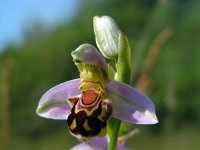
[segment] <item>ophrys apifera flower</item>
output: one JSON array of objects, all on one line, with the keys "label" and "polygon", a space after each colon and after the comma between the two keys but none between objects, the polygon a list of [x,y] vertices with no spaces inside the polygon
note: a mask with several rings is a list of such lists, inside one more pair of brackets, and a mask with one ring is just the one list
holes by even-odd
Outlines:
[{"label": "ophrys apifera flower", "polygon": [[72,54],[73,59],[80,73],[80,78],[65,82],[58,85],[52,88],[45,93],[40,100],[37,110],[37,114],[43,117],[53,119],[67,120],[68,127],[71,133],[75,136],[82,139],[87,139],[96,136],[101,137],[106,135],[107,122],[110,117],[114,117],[127,122],[138,124],[152,124],[157,123],[157,118],[155,114],[155,109],[153,104],[150,99],[127,84],[109,79],[108,74],[108,70],[106,61],[102,55],[97,51],[95,47],[89,44],[83,44],[76,49]]}]

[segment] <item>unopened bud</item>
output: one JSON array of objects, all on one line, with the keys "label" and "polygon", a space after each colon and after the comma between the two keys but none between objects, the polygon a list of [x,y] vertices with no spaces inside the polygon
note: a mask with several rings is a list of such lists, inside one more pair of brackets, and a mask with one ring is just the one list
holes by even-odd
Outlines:
[{"label": "unopened bud", "polygon": [[99,17],[100,16],[95,16],[93,19],[93,23],[94,27],[95,37],[97,45],[103,55],[108,59],[117,59],[118,55],[118,45],[119,35],[120,31],[118,26],[115,21],[111,17],[107,16],[103,16]]}]

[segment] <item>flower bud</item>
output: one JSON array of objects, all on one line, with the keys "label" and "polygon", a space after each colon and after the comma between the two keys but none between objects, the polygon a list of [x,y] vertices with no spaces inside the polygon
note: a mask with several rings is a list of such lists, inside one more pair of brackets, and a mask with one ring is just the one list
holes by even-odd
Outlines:
[{"label": "flower bud", "polygon": [[119,35],[120,31],[118,26],[114,20],[110,17],[108,16],[104,16],[98,17],[100,16],[95,16],[93,19],[94,31],[95,35],[96,43],[102,54],[108,59],[117,59],[118,55],[118,45]]}]

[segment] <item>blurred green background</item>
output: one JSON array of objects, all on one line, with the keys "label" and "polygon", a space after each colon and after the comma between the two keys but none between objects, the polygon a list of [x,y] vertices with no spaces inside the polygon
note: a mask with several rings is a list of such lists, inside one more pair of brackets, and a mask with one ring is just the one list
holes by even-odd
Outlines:
[{"label": "blurred green background", "polygon": [[132,138],[125,144],[128,148],[136,150],[148,150],[152,149],[161,150],[200,150],[200,77],[199,61],[200,51],[200,0],[100,0],[77,0],[77,7],[74,7],[74,13],[65,21],[64,17],[53,26],[47,30],[45,25],[39,20],[34,21],[23,30],[23,41],[17,44],[10,42],[4,46],[0,52],[0,149],[4,150],[8,149],[13,150],[66,150],[79,143],[77,139],[70,135],[67,128],[66,121],[58,121],[45,119],[40,117],[35,114],[36,107],[40,98],[43,93],[53,86],[64,81],[79,77],[78,71],[72,61],[70,53],[82,43],[90,43],[96,46],[93,30],[92,18],[96,15],[108,15],[113,17],[119,25],[121,29],[128,37],[132,50],[133,65],[132,80],[132,85],[145,93],[151,98],[155,105],[159,123],[155,125],[142,126],[125,123],[123,124],[121,133],[125,133],[135,128],[140,128],[140,134]]}]

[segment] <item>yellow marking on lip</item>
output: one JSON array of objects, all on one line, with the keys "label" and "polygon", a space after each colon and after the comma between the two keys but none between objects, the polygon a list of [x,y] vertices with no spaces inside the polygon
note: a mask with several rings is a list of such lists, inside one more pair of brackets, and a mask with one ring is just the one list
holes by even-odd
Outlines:
[{"label": "yellow marking on lip", "polygon": [[75,118],[69,128],[72,130],[76,128],[76,120]]},{"label": "yellow marking on lip", "polygon": [[105,113],[101,113],[101,114],[96,117],[101,121],[105,121],[104,120]]},{"label": "yellow marking on lip", "polygon": [[[91,110],[87,110],[84,105],[83,103],[82,105],[82,101],[80,101],[76,104],[75,108],[75,112],[76,114],[81,111],[85,111],[87,115],[87,116],[91,116],[95,110],[97,110],[99,106],[99,104],[101,101],[102,100],[98,100],[97,102],[92,104],[91,107],[93,105],[92,109]],[[78,105],[84,106],[82,107],[78,107]]]},{"label": "yellow marking on lip", "polygon": [[86,131],[90,131],[91,129],[88,124],[88,120],[85,120],[84,124],[83,125],[83,126]]},{"label": "yellow marking on lip", "polygon": [[106,135],[107,131],[107,126],[101,129],[101,131],[96,135],[99,137],[104,137]]}]

